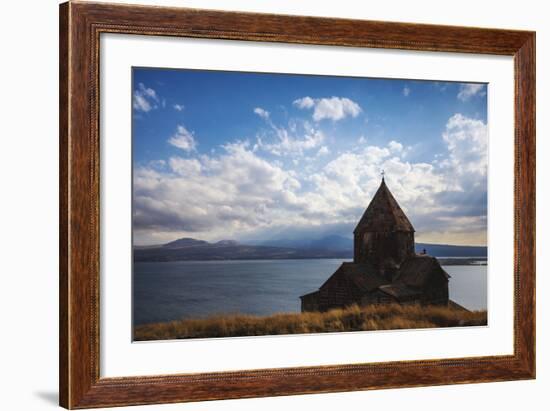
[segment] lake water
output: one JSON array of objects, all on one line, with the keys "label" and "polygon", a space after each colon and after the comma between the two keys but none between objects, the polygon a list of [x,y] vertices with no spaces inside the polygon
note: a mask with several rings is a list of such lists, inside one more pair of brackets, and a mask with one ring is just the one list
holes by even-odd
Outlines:
[{"label": "lake water", "polygon": [[[178,319],[203,317],[219,313],[243,313],[259,315],[267,315],[279,312],[300,312],[299,296],[316,290],[343,262],[339,259],[313,259],[308,260],[194,261],[168,262],[142,262],[134,264],[134,324],[169,321]],[[449,286],[450,298],[468,309],[485,309],[487,305],[487,266],[467,266],[453,265],[443,267],[451,276]]]}]

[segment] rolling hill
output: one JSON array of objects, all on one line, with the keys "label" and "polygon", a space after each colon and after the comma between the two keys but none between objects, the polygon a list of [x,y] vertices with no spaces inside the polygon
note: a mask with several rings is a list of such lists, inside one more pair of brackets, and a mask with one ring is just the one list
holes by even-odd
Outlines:
[{"label": "rolling hill", "polygon": [[[162,245],[146,246],[134,246],[134,261],[140,262],[147,261],[179,261],[202,260],[241,260],[264,259],[297,259],[336,258],[349,259],[353,257],[353,245],[352,240],[341,236],[333,235],[317,239],[303,240],[287,240],[283,239],[268,241],[258,244],[242,244],[233,240],[223,240],[212,243],[202,240],[190,238],[182,238]],[[418,253],[424,250],[429,254],[438,257],[475,257],[484,258],[487,254],[487,247],[461,246],[419,243],[415,245]]]}]

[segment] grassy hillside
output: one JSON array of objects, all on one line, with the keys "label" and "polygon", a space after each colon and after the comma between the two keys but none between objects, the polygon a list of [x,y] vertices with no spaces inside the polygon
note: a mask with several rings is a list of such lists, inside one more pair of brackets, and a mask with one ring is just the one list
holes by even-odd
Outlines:
[{"label": "grassy hillside", "polygon": [[193,319],[137,326],[134,331],[134,339],[139,341],[173,339],[225,337],[269,335],[355,331],[446,327],[487,325],[487,311],[470,312],[460,308],[431,306],[404,306],[396,305],[377,305],[362,307],[356,305],[343,309],[337,309],[322,313],[282,313],[264,317],[248,315],[224,315],[214,316],[204,319]]}]

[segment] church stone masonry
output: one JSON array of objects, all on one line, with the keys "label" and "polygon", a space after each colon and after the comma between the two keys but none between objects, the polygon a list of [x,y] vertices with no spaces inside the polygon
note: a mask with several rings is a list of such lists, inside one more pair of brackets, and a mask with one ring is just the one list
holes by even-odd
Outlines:
[{"label": "church stone masonry", "polygon": [[336,271],[318,290],[300,297],[302,311],[325,311],[335,308],[341,308],[354,304],[363,305],[392,303],[434,305],[449,305],[448,283],[450,276],[444,271],[436,258],[425,254],[416,254],[414,244],[414,228],[386,185],[383,177],[380,186],[354,230],[354,262],[344,262]]}]

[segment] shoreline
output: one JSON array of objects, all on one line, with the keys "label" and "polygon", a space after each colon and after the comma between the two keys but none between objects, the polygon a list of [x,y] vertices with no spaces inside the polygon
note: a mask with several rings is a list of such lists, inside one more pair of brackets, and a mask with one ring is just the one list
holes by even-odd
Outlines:
[{"label": "shoreline", "polygon": [[[267,258],[263,259],[259,258],[239,258],[213,259],[191,259],[169,260],[134,260],[133,263],[167,263],[190,262],[202,262],[206,263],[211,262],[216,262],[220,263],[227,262],[254,262],[293,261],[322,260],[338,260],[344,262],[353,260],[353,257],[319,257],[317,258],[305,257],[303,258]],[[442,266],[487,266],[487,257],[434,257],[439,261]]]},{"label": "shoreline", "polygon": [[217,315],[200,319],[188,319],[134,326],[133,337],[134,341],[144,341],[182,339],[235,337],[340,332],[432,328],[440,328],[474,326],[487,326],[487,311],[470,311],[451,301],[448,306],[428,306],[389,304],[373,305],[360,307],[356,305],[340,309],[335,309],[325,312],[284,313],[262,316],[239,314]]}]

